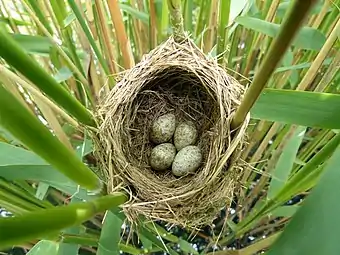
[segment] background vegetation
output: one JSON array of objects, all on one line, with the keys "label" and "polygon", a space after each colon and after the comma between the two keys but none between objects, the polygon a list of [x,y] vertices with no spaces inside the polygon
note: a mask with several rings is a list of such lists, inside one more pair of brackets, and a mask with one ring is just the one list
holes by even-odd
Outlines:
[{"label": "background vegetation", "polygon": [[[6,254],[120,254],[210,254],[248,255],[253,254],[337,254],[340,249],[340,204],[338,200],[340,153],[340,117],[339,72],[340,56],[339,45],[340,29],[339,0],[308,1],[260,0],[192,0],[174,1],[148,0],[70,0],[66,1],[52,0],[0,0],[0,21],[0,185],[0,249]],[[204,229],[192,235],[185,229],[166,227],[163,222],[145,222],[132,230],[116,207],[127,199],[123,192],[106,196],[95,173],[99,174],[92,152],[92,143],[84,126],[95,129],[96,123],[92,114],[102,95],[115,85],[115,78],[118,73],[133,66],[145,54],[165,40],[172,33],[169,11],[180,3],[184,19],[184,29],[205,53],[213,57],[245,86],[267,85],[258,99],[256,92],[248,93],[244,108],[251,107],[251,123],[248,129],[249,144],[243,152],[242,159],[251,165],[242,180],[243,191],[235,196],[232,207],[223,209],[212,227]],[[289,15],[294,13],[294,8],[309,5],[316,2],[291,44],[284,32],[293,31],[291,24],[283,29]],[[275,44],[289,46],[280,53],[269,47]],[[295,9],[303,17],[304,9]],[[253,106],[246,103],[256,101]]]}]

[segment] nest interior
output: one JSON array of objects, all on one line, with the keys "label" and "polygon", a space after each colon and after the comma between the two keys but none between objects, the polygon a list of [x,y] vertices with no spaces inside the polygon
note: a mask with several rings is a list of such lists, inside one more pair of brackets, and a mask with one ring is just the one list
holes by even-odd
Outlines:
[{"label": "nest interior", "polygon": [[[122,188],[128,191],[131,196],[130,201],[123,206],[125,213],[130,220],[135,221],[140,213],[150,219],[157,219],[184,226],[194,227],[210,224],[222,208],[230,205],[234,193],[239,188],[238,181],[242,171],[242,167],[232,155],[239,151],[242,145],[244,128],[231,133],[230,124],[233,113],[239,104],[244,91],[243,87],[212,59],[205,56],[190,39],[186,39],[181,42],[177,42],[171,37],[167,41],[143,57],[140,63],[125,72],[117,84],[102,101],[96,115],[100,122],[99,130],[95,137],[95,151],[101,170],[104,172],[109,194]],[[201,148],[203,156],[203,162],[200,168],[193,174],[179,178],[172,175],[171,171],[156,172],[151,169],[149,162],[149,156],[154,145],[149,138],[151,123],[160,116],[167,113],[174,113],[177,121],[190,120],[194,122],[198,130],[198,140],[196,144]]]}]

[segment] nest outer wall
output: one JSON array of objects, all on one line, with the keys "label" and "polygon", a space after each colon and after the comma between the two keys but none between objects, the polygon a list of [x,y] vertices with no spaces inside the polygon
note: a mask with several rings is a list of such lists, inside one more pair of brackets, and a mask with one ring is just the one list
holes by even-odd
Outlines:
[{"label": "nest outer wall", "polygon": [[[239,181],[243,171],[242,165],[238,159],[244,141],[246,122],[237,130],[231,132],[230,127],[232,117],[244,93],[244,88],[212,59],[208,57],[188,38],[178,43],[171,36],[168,40],[150,52],[132,69],[125,71],[119,82],[105,97],[99,105],[96,116],[99,122],[98,133],[94,134],[95,148],[94,152],[104,176],[109,194],[123,188],[130,194],[130,201],[122,207],[129,221],[135,222],[138,216],[142,215],[151,220],[163,220],[169,223],[187,227],[197,227],[211,224],[221,209],[230,206],[234,193],[240,189]],[[149,163],[150,151],[155,145],[150,142],[149,135],[152,122],[160,116],[167,113],[175,114],[177,123],[186,120],[194,121],[198,130],[198,140],[196,145],[202,149],[203,162],[200,168],[193,174],[180,178],[173,176],[170,170],[160,173],[152,170]]]}]

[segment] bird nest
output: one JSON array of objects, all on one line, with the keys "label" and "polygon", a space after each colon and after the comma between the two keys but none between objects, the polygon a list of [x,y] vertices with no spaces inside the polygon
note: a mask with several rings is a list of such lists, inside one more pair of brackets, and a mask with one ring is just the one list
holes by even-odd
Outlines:
[{"label": "bird nest", "polygon": [[[123,188],[130,194],[130,200],[122,208],[130,221],[135,221],[140,214],[152,220],[161,220],[178,225],[189,227],[195,227],[211,224],[221,209],[230,206],[234,193],[240,189],[239,180],[244,168],[238,159],[244,140],[247,121],[238,130],[231,130],[231,120],[245,89],[218,65],[214,59],[209,59],[189,38],[177,43],[172,37],[144,57],[135,67],[125,72],[118,83],[105,97],[99,106],[97,113],[99,128],[95,136],[95,153],[106,180],[108,194]],[[190,120],[197,124],[198,132],[197,146],[201,149],[204,161],[195,173],[179,178],[174,176],[171,171],[155,172],[150,168],[149,157],[152,149],[155,145],[150,141],[150,129],[154,120],[167,113],[173,113],[177,120]]]}]

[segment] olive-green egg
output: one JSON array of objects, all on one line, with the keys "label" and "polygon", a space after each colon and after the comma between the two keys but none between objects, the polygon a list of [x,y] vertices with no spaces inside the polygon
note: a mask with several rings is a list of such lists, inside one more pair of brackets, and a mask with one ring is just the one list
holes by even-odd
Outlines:
[{"label": "olive-green egg", "polygon": [[153,169],[159,171],[165,170],[171,167],[171,165],[175,157],[176,153],[176,149],[173,144],[169,143],[164,143],[156,146],[152,149],[150,157],[150,164]]},{"label": "olive-green egg", "polygon": [[150,136],[151,141],[157,144],[164,143],[170,140],[172,137],[175,131],[176,126],[176,122],[175,115],[173,114],[167,114],[161,116],[153,122],[151,129]]},{"label": "olive-green egg", "polygon": [[176,176],[180,177],[194,172],[198,169],[201,164],[202,160],[202,154],[200,148],[196,146],[187,146],[180,150],[175,157],[175,158],[172,164],[172,173]]},{"label": "olive-green egg", "polygon": [[178,151],[187,146],[195,144],[197,137],[197,130],[194,123],[190,121],[185,121],[187,122],[180,123],[176,128],[174,135],[174,142],[175,146]]}]

